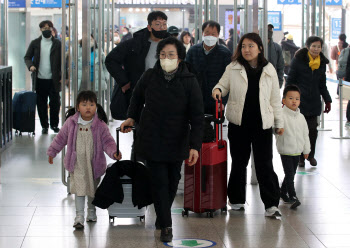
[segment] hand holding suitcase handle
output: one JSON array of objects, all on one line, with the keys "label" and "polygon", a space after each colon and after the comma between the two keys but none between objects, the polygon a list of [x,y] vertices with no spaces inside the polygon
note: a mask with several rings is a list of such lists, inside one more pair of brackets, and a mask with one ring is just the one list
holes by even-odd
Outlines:
[{"label": "hand holding suitcase handle", "polygon": [[120,127],[119,131],[124,132],[122,133],[127,133],[131,131],[132,131],[132,130],[131,126],[132,128],[135,124],[135,120],[131,118],[129,118],[123,122]]},{"label": "hand holding suitcase handle", "polygon": [[[119,157],[120,152],[119,149],[119,132],[123,131],[122,130],[126,131],[124,130],[134,130],[134,140],[135,138],[135,127],[133,126],[125,126],[125,125],[122,127],[123,126],[116,128],[117,145],[117,151],[116,155]],[[134,158],[135,160],[136,162],[136,157]],[[122,159],[120,158],[118,159],[116,160],[118,160]],[[122,126],[124,124],[123,122]],[[134,154],[135,156],[135,153]]]}]

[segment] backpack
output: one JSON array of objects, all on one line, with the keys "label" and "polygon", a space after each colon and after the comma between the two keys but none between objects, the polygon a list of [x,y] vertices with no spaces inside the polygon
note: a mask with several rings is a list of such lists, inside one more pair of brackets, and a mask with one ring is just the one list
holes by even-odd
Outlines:
[{"label": "backpack", "polygon": [[346,75],[346,71],[347,63],[349,55],[349,47],[347,47],[342,50],[338,58],[338,69],[336,73],[339,78],[344,78]]},{"label": "backpack", "polygon": [[291,52],[290,51],[282,50],[282,55],[284,59],[285,65],[286,66],[290,66],[291,60],[292,60],[291,56]]}]

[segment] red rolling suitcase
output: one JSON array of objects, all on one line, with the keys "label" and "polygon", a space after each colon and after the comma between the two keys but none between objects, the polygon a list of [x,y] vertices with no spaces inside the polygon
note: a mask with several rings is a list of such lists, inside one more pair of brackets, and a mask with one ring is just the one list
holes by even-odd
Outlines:
[{"label": "red rolling suitcase", "polygon": [[[186,160],[185,165],[184,208],[182,216],[188,215],[190,210],[196,213],[202,213],[206,212],[208,217],[213,217],[213,213],[217,210],[227,211],[227,144],[222,135],[222,124],[224,120],[222,116],[222,110],[219,119],[217,110],[215,121],[216,125],[216,140],[212,142],[202,144],[202,146],[197,163],[191,167]],[[218,101],[216,104],[216,109],[218,109]],[[221,134],[221,138],[218,138],[219,134]]]}]

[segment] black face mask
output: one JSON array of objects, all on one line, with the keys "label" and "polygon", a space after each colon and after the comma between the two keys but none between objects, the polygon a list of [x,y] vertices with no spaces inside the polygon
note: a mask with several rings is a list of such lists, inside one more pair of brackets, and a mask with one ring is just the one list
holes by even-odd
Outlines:
[{"label": "black face mask", "polygon": [[43,32],[42,30],[42,35],[46,38],[50,38],[52,34],[51,30],[44,30]]},{"label": "black face mask", "polygon": [[271,39],[273,35],[273,31],[268,31],[268,39]]},{"label": "black face mask", "polygon": [[152,28],[152,33],[155,37],[159,39],[163,39],[167,37],[168,35],[167,30],[157,31]]}]

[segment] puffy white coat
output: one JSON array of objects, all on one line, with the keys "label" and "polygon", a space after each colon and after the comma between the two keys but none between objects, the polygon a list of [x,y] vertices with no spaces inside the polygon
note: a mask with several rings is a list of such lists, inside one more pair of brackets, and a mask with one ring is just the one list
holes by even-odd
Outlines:
[{"label": "puffy white coat", "polygon": [[[240,126],[242,121],[242,117],[248,86],[248,80],[246,71],[243,65],[242,65],[237,62],[231,62],[226,68],[225,72],[220,80],[213,90],[217,88],[221,89],[223,97],[230,93],[226,109],[226,118],[232,123]],[[280,92],[279,83],[276,71],[272,64],[268,63],[263,69],[259,83],[259,98],[263,129],[268,129],[273,126],[276,128],[283,128],[283,123]]]},{"label": "puffy white coat", "polygon": [[307,123],[303,115],[298,108],[295,112],[284,105],[282,112],[283,112],[284,126],[284,131],[283,135],[276,135],[276,139],[277,149],[280,154],[285,155],[298,154],[300,153],[309,154],[311,150],[310,145],[309,135],[309,131]]}]

